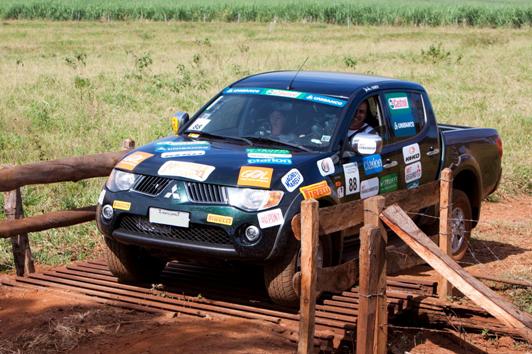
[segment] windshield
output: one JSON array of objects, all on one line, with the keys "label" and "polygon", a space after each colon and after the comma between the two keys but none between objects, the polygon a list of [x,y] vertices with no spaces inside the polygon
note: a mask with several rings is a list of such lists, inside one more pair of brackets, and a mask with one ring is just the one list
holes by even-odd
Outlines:
[{"label": "windshield", "polygon": [[340,116],[347,101],[333,97],[294,91],[260,88],[232,88],[226,90],[191,122],[185,132],[198,132],[231,138],[238,137],[246,138],[254,144],[273,144],[299,146],[306,150],[326,150],[332,141],[332,136],[340,120]]}]

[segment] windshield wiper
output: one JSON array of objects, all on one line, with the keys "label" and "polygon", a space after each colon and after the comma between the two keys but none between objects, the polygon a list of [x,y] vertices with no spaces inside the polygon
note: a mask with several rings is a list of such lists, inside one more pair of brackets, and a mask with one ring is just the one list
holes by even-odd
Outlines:
[{"label": "windshield wiper", "polygon": [[220,139],[230,139],[244,142],[251,146],[253,145],[253,142],[248,139],[243,137],[229,136],[220,135],[201,131],[187,131],[187,133],[195,133],[199,134],[204,137]]},{"label": "windshield wiper", "polygon": [[251,141],[267,143],[272,143],[280,145],[288,146],[294,148],[300,149],[300,150],[308,152],[314,151],[310,149],[301,145],[280,141],[268,137],[251,136],[247,136],[242,138]]}]

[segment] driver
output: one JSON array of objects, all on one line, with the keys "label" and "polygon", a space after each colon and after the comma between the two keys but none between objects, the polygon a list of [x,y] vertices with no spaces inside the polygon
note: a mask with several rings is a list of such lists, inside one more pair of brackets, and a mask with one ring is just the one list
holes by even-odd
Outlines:
[{"label": "driver", "polygon": [[271,135],[275,137],[278,136],[285,134],[286,118],[282,112],[278,110],[275,110],[271,112],[269,116],[269,120],[271,128]]},{"label": "driver", "polygon": [[369,105],[367,100],[364,100],[358,107],[354,115],[348,130],[348,137],[351,137],[359,133],[378,134],[376,130],[373,127],[366,123],[366,120],[369,115]]}]

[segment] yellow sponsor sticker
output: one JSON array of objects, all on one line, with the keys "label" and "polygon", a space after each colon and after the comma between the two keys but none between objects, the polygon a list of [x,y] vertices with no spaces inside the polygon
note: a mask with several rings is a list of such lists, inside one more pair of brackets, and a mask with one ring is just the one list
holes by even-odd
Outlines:
[{"label": "yellow sponsor sticker", "polygon": [[119,200],[115,200],[113,203],[113,209],[128,211],[130,210],[131,204],[130,202],[121,201]]},{"label": "yellow sponsor sticker", "polygon": [[187,137],[193,138],[197,138],[201,135],[198,133],[191,133],[187,135],[189,136]]},{"label": "yellow sponsor sticker", "polygon": [[228,225],[228,226],[232,225],[233,221],[233,217],[226,216],[214,214],[208,214],[207,217],[207,222],[215,223],[217,224]]},{"label": "yellow sponsor sticker", "polygon": [[139,151],[129,155],[119,162],[115,167],[131,171],[139,164],[143,161],[155,155],[148,153],[140,151]]},{"label": "yellow sponsor sticker", "polygon": [[237,184],[243,186],[253,186],[266,188],[270,188],[271,181],[273,172],[273,168],[255,167],[246,166],[242,166],[240,170],[239,176]]},{"label": "yellow sponsor sticker", "polygon": [[306,186],[300,188],[300,192],[304,195],[304,199],[310,199],[312,198],[317,199],[321,197],[331,195],[331,190],[326,181],[325,180],[320,182]]}]

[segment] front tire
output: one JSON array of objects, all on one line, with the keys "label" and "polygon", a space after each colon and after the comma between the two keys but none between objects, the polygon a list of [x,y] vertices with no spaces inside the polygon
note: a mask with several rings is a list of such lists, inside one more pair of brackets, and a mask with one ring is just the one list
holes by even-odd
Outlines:
[{"label": "front tire", "polygon": [[452,258],[457,261],[461,260],[465,256],[469,243],[472,227],[472,210],[469,198],[463,191],[454,189],[452,197],[452,209],[450,217],[451,231],[452,232],[451,241]]},{"label": "front tire", "polygon": [[126,283],[146,283],[154,281],[158,279],[166,264],[166,260],[161,259],[148,254],[146,250],[135,246],[123,244],[109,238],[105,237],[107,248],[105,253],[109,268],[112,274],[117,277],[119,282]]}]

